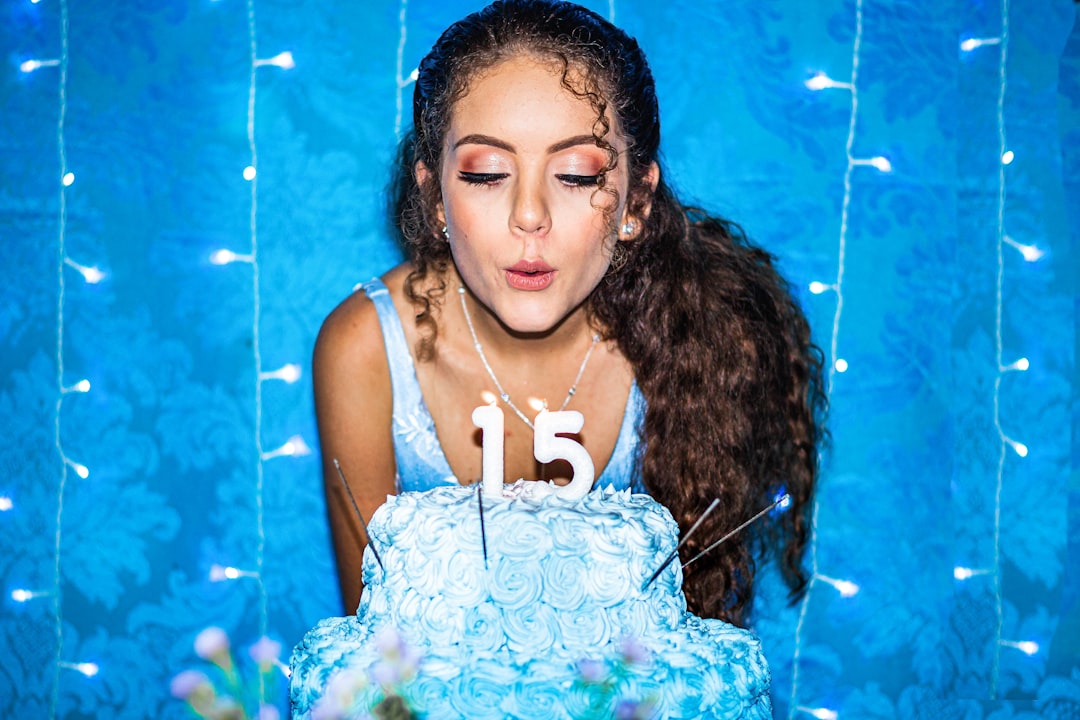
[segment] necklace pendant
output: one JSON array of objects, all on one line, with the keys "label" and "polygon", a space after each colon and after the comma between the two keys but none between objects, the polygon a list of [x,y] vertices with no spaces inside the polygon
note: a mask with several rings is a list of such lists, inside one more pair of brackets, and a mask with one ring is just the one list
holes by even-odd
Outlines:
[{"label": "necklace pendant", "polygon": [[508,393],[502,393],[500,396],[503,402],[505,403],[509,403],[509,401],[510,397]]}]

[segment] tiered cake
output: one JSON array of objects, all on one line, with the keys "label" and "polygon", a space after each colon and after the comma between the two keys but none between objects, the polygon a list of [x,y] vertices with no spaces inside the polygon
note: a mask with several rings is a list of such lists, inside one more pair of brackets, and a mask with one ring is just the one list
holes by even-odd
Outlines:
[{"label": "tiered cake", "polygon": [[[418,714],[428,717],[506,718],[649,717],[678,718],[771,718],[768,668],[754,635],[718,620],[701,619],[686,612],[680,564],[674,561],[650,584],[644,583],[675,549],[678,529],[668,511],[647,496],[598,489],[579,500],[529,497],[529,482],[507,487],[511,498],[483,498],[483,530],[477,488],[455,486],[391,497],[372,517],[368,531],[382,564],[369,545],[363,558],[364,589],[356,616],[323,620],[293,651],[291,696],[295,718],[364,717],[391,687]],[[415,653],[419,668],[411,682],[387,672],[388,635],[404,646],[390,649],[398,661]]]}]

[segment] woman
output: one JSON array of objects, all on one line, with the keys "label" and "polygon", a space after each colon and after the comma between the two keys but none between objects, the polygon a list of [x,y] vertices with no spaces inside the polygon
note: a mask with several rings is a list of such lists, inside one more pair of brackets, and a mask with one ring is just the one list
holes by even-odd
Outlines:
[{"label": "woman", "polygon": [[658,160],[660,130],[654,83],[638,43],[592,12],[571,4],[546,0],[505,0],[450,26],[420,65],[414,95],[414,129],[402,140],[395,184],[395,218],[411,259],[343,302],[326,320],[315,349],[314,380],[328,504],[343,595],[351,612],[359,598],[361,554],[365,539],[331,460],[338,457],[363,516],[369,518],[388,493],[480,478],[481,445],[470,411],[494,396],[506,412],[505,479],[569,479],[565,467],[539,465],[533,457],[532,401],[581,411],[586,423],[578,438],[595,462],[599,483],[644,490],[669,508],[685,533],[716,497],[721,502],[682,551],[687,559],[785,492],[792,497],[787,511],[732,539],[686,570],[685,588],[691,612],[741,624],[752,596],[755,550],[775,551],[794,595],[807,582],[801,564],[817,462],[818,412],[823,406],[820,353],[810,343],[808,326],[766,253],[749,245],[736,226],[681,205],[666,185]]}]

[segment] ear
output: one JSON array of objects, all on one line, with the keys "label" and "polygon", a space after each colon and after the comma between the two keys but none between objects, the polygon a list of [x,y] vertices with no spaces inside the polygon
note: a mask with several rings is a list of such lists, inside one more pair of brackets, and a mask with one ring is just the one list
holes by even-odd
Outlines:
[{"label": "ear", "polygon": [[[660,168],[656,162],[652,162],[645,174],[644,180],[649,189],[649,196],[640,211],[635,215],[625,214],[624,221],[619,230],[619,240],[631,240],[636,238],[640,235],[644,221],[648,218],[651,211],[652,198],[660,179]],[[630,232],[623,231],[629,224],[631,228]]]},{"label": "ear", "polygon": [[[414,167],[414,175],[416,182],[419,187],[423,187],[428,182],[437,182],[437,178],[433,174],[422,161],[418,161]],[[443,204],[440,200],[436,207],[436,215],[438,223],[445,226],[446,222],[444,208]]]}]

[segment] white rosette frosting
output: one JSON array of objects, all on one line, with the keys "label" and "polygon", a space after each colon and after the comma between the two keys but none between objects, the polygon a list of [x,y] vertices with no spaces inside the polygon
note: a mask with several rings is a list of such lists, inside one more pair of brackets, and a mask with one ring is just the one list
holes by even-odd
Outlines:
[{"label": "white rosette frosting", "polygon": [[[700,620],[686,612],[679,561],[672,562],[646,589],[641,586],[677,546],[677,528],[668,511],[646,496],[604,489],[577,500],[533,496],[529,483],[507,487],[504,497],[483,500],[488,556],[486,566],[480,538],[479,507],[476,488],[449,486],[389,498],[369,521],[369,532],[385,566],[380,569],[369,547],[364,556],[364,590],[356,617],[331,619],[319,624],[293,651],[291,693],[295,720],[307,720],[318,704],[340,689],[342,672],[369,671],[381,659],[373,638],[384,626],[394,629],[422,657],[416,679],[402,691],[412,707],[428,717],[506,718],[571,718],[590,712],[595,699],[581,679],[580,661],[620,658],[622,639],[631,638],[648,651],[648,662],[622,668],[618,698],[655,701],[655,717],[763,720],[770,717],[768,669],[753,635],[716,620]],[[364,717],[371,708],[357,705],[350,713]],[[370,682],[358,702],[375,695]]]}]

